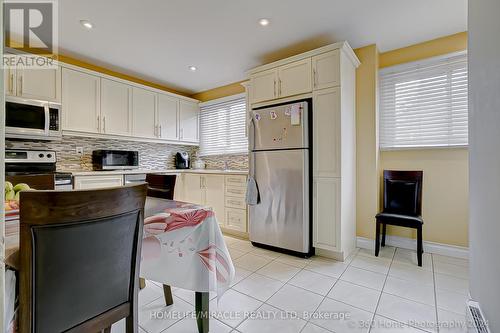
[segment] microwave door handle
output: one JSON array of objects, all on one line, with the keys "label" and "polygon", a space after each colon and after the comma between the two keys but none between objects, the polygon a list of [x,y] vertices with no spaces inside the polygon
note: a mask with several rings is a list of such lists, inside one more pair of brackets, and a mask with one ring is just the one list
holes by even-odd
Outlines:
[{"label": "microwave door handle", "polygon": [[44,106],[45,120],[45,129],[44,127],[45,135],[49,136],[50,122],[50,117],[49,104],[47,104]]}]

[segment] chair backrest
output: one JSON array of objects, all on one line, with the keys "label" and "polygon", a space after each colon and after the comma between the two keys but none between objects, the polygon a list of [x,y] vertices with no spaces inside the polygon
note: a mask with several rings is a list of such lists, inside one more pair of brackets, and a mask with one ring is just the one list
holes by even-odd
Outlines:
[{"label": "chair backrest", "polygon": [[422,207],[422,193],[423,171],[404,171],[384,170],[384,187],[383,208],[384,212],[391,213],[417,216],[421,215]]},{"label": "chair backrest", "polygon": [[148,184],[148,196],[160,198],[173,200],[176,181],[176,175],[149,174],[146,174],[146,181]]},{"label": "chair backrest", "polygon": [[98,190],[68,191],[27,191],[20,194],[20,332],[97,332],[108,327],[113,323],[130,315],[133,311],[137,311],[140,253],[142,241],[144,207],[147,188],[145,184]]},{"label": "chair backrest", "polygon": [[10,182],[14,185],[21,183],[25,183],[29,185],[32,189],[41,190],[54,190],[54,174],[49,174],[43,175],[25,175],[5,176],[5,180]]}]

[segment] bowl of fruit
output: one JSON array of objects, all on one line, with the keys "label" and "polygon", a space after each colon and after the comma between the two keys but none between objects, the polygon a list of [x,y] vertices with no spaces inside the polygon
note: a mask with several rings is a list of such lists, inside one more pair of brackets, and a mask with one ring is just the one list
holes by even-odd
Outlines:
[{"label": "bowl of fruit", "polygon": [[19,210],[19,202],[20,192],[24,190],[28,190],[32,189],[27,184],[23,183],[16,184],[15,187],[11,182],[7,181],[5,183],[5,198],[4,207],[6,216],[12,215],[16,215]]}]

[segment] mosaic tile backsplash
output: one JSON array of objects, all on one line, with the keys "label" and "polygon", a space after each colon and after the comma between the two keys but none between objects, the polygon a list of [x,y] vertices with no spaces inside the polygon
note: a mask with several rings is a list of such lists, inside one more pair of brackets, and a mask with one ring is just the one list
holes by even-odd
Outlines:
[{"label": "mosaic tile backsplash", "polygon": [[[169,169],[175,168],[175,153],[179,151],[187,151],[193,159],[197,158],[198,151],[198,147],[169,144],[141,142],[107,139],[84,137],[64,136],[61,140],[53,141],[36,141],[14,140],[6,139],[6,149],[32,149],[49,150],[56,151],[57,159],[57,170],[88,171],[92,170],[92,166],[91,155],[93,150],[102,149],[129,150],[135,150],[139,151],[139,160],[140,168],[148,170]],[[242,170],[248,169],[248,154],[242,154],[240,155],[228,155],[201,157],[205,162],[207,169],[223,169],[226,162],[229,169]],[[80,156],[76,154],[76,147],[83,147],[83,155]]]}]

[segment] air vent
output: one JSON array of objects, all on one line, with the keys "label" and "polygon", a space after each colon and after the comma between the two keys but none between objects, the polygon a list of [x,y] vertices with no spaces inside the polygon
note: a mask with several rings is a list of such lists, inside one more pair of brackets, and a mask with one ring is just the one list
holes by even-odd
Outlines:
[{"label": "air vent", "polygon": [[487,323],[480,308],[478,303],[473,301],[469,301],[467,308],[468,322],[469,324],[468,333],[490,333]]}]

